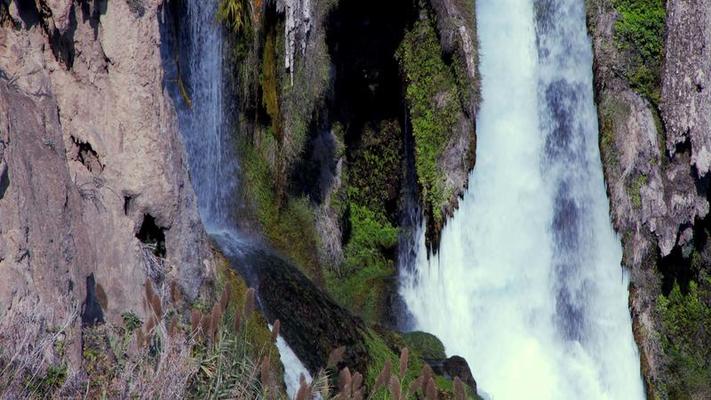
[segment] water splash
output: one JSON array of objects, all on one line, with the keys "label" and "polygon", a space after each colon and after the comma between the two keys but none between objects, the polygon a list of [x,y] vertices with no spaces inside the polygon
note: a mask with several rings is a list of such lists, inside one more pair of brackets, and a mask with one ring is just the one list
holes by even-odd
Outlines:
[{"label": "water splash", "polygon": [[419,232],[416,266],[403,270],[401,293],[413,316],[414,328],[432,332],[442,339],[449,354],[459,354],[467,358],[481,388],[495,399],[639,399],[644,398],[637,350],[632,335],[627,299],[628,278],[620,267],[621,245],[611,226],[597,143],[597,121],[592,92],[592,54],[585,26],[584,3],[577,0],[478,0],[476,8],[481,49],[482,103],[478,118],[477,164],[470,177],[470,187],[451,221],[443,231],[439,254],[428,257],[423,228]]}]

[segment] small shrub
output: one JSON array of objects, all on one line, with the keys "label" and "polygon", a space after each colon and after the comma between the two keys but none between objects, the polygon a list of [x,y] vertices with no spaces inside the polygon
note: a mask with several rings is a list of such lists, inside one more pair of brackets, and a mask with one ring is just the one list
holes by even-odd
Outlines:
[{"label": "small shrub", "polygon": [[665,0],[613,0],[613,4],[619,13],[619,17],[615,24],[615,41],[619,49],[623,51],[629,56],[624,69],[624,73],[632,88],[650,100],[653,104],[657,105],[660,97],[660,85],[662,61],[664,57],[664,40],[666,13]]},{"label": "small shrub", "polygon": [[[663,328],[662,335],[662,343],[663,349],[669,360],[663,379],[665,383],[664,390],[670,398],[708,398],[711,394],[711,332],[708,328],[711,324],[711,290],[700,288],[699,284],[692,281],[689,285],[688,293],[683,294],[677,283],[668,296],[660,296],[657,301],[657,310],[660,314]],[[704,284],[707,288],[711,283],[707,279]]]}]

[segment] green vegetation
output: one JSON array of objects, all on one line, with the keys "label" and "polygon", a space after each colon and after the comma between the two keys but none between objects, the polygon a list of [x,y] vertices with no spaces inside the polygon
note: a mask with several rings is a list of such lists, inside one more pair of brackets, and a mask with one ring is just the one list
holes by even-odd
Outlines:
[{"label": "green vegetation", "polygon": [[430,359],[434,360],[445,359],[446,357],[445,349],[443,343],[435,336],[429,333],[423,332],[411,332],[403,334],[402,338],[409,348],[418,353],[425,359]]},{"label": "green vegetation", "polygon": [[218,20],[231,28],[235,33],[242,33],[251,28],[251,5],[249,0],[221,0],[218,7],[217,16]]},{"label": "green vegetation", "polygon": [[601,103],[600,112],[600,149],[603,165],[616,168],[619,164],[619,160],[616,142],[615,141],[616,135],[623,135],[622,131],[626,130],[625,124],[630,112],[630,106],[626,103],[616,98],[609,96],[604,96]]},{"label": "green vegetation", "polygon": [[692,281],[689,285],[688,293],[683,294],[677,283],[667,297],[659,296],[657,303],[657,310],[660,314],[664,330],[661,338],[664,352],[670,358],[663,379],[665,383],[661,389],[672,399],[708,398],[711,394],[709,383],[711,379],[711,315],[711,279],[705,276],[700,284]]},{"label": "green vegetation", "polygon": [[281,113],[279,108],[278,89],[278,72],[276,62],[276,55],[275,40],[276,34],[273,29],[267,35],[265,42],[262,60],[261,76],[260,78],[262,90],[262,103],[271,119],[271,129],[280,143],[283,139],[283,135],[281,123]]},{"label": "green vegetation", "polygon": [[34,376],[25,383],[25,388],[28,392],[33,394],[37,398],[48,398],[60,388],[64,383],[67,377],[67,367],[64,363],[60,365],[50,365],[43,376]]},{"label": "green vegetation", "polygon": [[[322,276],[317,256],[318,252],[317,247],[314,215],[307,198],[288,199],[282,205],[275,186],[274,172],[267,161],[268,157],[260,154],[253,145],[244,143],[241,152],[245,177],[246,191],[254,207],[257,219],[260,224],[265,235],[276,249],[289,258],[313,281],[318,282],[322,281]],[[274,135],[264,135],[262,146],[269,147],[269,142],[275,140]]]},{"label": "green vegetation", "polygon": [[630,58],[624,69],[624,73],[632,88],[650,100],[653,104],[657,105],[660,98],[660,79],[662,63],[664,56],[664,39],[666,14],[665,5],[665,0],[613,0],[612,2],[620,16],[615,25],[615,40],[619,49],[627,53]]},{"label": "green vegetation", "polygon": [[347,186],[345,200],[346,207],[347,225],[350,229],[344,248],[344,264],[328,276],[328,289],[338,302],[369,322],[380,322],[385,312],[387,295],[391,289],[395,273],[394,258],[399,232],[391,210],[396,208],[401,175],[401,133],[397,121],[383,121],[377,130],[366,127],[361,137],[361,144],[350,156],[345,182]]},{"label": "green vegetation", "polygon": [[634,179],[633,179],[628,191],[633,207],[637,209],[641,209],[642,205],[641,192],[641,188],[648,184],[648,179],[646,175],[640,174]]},{"label": "green vegetation", "polygon": [[448,141],[450,133],[456,122],[461,107],[453,69],[442,61],[442,49],[432,23],[428,18],[417,22],[411,31],[407,33],[397,55],[407,84],[406,97],[409,107],[416,148],[416,168],[423,199],[432,213],[433,218],[439,225],[443,220],[442,209],[449,200],[450,195],[444,185],[443,173],[438,165],[438,161]]}]

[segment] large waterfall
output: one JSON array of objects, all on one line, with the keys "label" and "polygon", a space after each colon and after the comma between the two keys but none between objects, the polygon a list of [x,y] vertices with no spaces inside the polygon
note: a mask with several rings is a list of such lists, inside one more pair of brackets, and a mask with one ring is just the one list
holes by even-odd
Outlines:
[{"label": "large waterfall", "polygon": [[477,0],[476,11],[481,53],[482,101],[478,119],[477,163],[470,177],[470,184],[458,210],[443,231],[438,254],[428,255],[423,231],[420,232],[415,265],[402,272],[401,294],[412,315],[414,328],[431,332],[442,338],[448,354],[460,354],[468,360],[481,389],[493,399],[642,399],[643,394],[638,353],[633,338],[628,307],[628,279],[621,266],[621,245],[611,226],[598,148],[598,127],[592,87],[592,51],[586,28],[583,0]]},{"label": "large waterfall", "polygon": [[[189,161],[191,181],[197,196],[199,212],[205,228],[226,255],[233,255],[245,247],[255,245],[239,233],[234,209],[239,205],[236,200],[238,192],[238,158],[234,137],[235,129],[225,112],[226,107],[223,89],[225,85],[223,53],[229,51],[224,44],[222,26],[216,19],[217,1],[189,0],[185,2],[185,31],[179,32],[181,49],[180,59],[185,65],[178,73],[175,98],[179,99],[178,112],[181,133],[185,143]],[[280,338],[278,347],[285,370],[286,386],[291,397],[298,388],[301,373],[310,380],[309,373],[284,340]]]}]

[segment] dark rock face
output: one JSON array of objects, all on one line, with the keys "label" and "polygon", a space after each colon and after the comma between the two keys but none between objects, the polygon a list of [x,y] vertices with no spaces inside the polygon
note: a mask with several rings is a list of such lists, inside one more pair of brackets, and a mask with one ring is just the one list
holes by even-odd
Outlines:
[{"label": "dark rock face", "polygon": [[230,252],[230,244],[221,242],[222,247],[227,249],[226,253],[232,264],[246,279],[249,285],[257,289],[261,308],[269,321],[280,320],[281,326],[280,332],[289,345],[309,370],[315,372],[327,365],[329,353],[340,346],[346,346],[346,351],[339,369],[347,366],[353,371],[366,371],[369,359],[363,336],[366,331],[363,322],[339,306],[320,290],[296,268],[269,251],[243,244],[237,244],[238,251]]},{"label": "dark rock face", "polygon": [[97,297],[96,283],[93,274],[90,274],[86,279],[86,297],[82,309],[81,317],[83,326],[92,326],[103,323],[104,320],[102,308]]},{"label": "dark rock face", "polygon": [[467,362],[463,357],[457,356],[453,356],[444,360],[426,360],[436,374],[444,376],[451,379],[458,377],[463,383],[467,385],[477,394],[477,385]]}]

